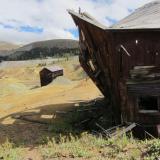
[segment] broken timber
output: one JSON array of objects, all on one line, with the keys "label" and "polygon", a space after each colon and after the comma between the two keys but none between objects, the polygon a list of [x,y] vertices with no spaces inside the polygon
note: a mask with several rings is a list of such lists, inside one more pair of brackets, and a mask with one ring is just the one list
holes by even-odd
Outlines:
[{"label": "broken timber", "polygon": [[100,128],[105,134],[108,138],[117,138],[122,136],[130,131],[131,131],[137,126],[135,125],[137,124],[133,123],[128,126],[127,124],[127,126],[121,125],[115,126],[106,130],[107,129],[105,129],[100,125],[97,123],[96,122],[96,126]]}]

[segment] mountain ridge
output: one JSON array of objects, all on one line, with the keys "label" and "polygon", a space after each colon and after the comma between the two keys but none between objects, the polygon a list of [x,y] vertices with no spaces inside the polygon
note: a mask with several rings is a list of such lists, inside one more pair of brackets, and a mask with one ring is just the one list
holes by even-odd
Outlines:
[{"label": "mountain ridge", "polygon": [[58,56],[62,57],[63,56],[66,54],[77,55],[79,51],[79,44],[77,40],[67,39],[51,39],[53,40],[39,41],[27,44],[18,48],[17,48],[10,50],[9,49],[3,52],[5,53],[1,54],[0,55],[0,56],[4,56],[3,60],[24,60],[41,58]]},{"label": "mountain ridge", "polygon": [[20,47],[21,46],[10,42],[2,41],[0,41],[0,56],[5,56],[9,54],[11,50],[14,50]]}]

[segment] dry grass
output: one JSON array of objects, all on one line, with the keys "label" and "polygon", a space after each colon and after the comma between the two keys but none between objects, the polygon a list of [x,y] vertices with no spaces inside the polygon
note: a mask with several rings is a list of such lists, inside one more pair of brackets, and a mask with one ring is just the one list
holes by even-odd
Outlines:
[{"label": "dry grass", "polygon": [[[40,159],[46,160],[50,160],[54,158],[61,159],[68,159],[72,158],[77,159],[101,159],[129,160],[136,160],[140,159],[149,160],[158,160],[159,156],[160,140],[141,141],[126,137],[125,135],[121,138],[117,140],[112,139],[108,140],[102,137],[97,137],[88,133],[84,132],[80,136],[76,137],[71,135],[65,136],[57,135],[57,138],[48,139],[44,141],[40,141],[40,146],[39,144],[37,153],[42,156],[40,156]],[[23,160],[26,155],[25,153],[26,149],[21,146],[22,147],[16,147],[16,145],[7,141],[2,145],[0,147],[0,157],[1,159],[10,160]]]},{"label": "dry grass", "polygon": [[[50,126],[44,126],[48,128],[45,132],[38,131],[40,132],[37,136],[35,135],[35,140],[36,138],[35,145],[32,141],[28,142],[32,139],[26,139],[25,141],[19,138],[18,141],[12,142],[7,140],[2,144],[0,146],[0,158],[7,160],[23,160],[26,156],[25,150],[26,152],[27,148],[26,147],[28,143],[32,148],[36,149],[36,154],[40,155],[39,158],[40,160],[65,159],[91,159],[95,160],[100,159],[98,160],[108,159],[113,160],[111,159],[120,160],[135,160],[139,159],[150,160],[155,160],[159,158],[160,154],[160,139],[152,140],[146,140],[144,141],[133,138],[132,134],[126,135],[125,134],[121,137],[117,139],[112,138],[108,139],[100,134],[92,134],[91,132],[83,130],[78,127],[73,127],[73,124],[78,120],[82,118],[82,113],[79,115],[72,113],[67,116],[63,117],[60,121],[53,122]],[[35,134],[33,131],[32,130],[32,134]]]},{"label": "dry grass", "polygon": [[[5,69],[4,68],[0,70],[0,86],[1,90],[0,95],[1,96],[0,103],[0,130],[0,159],[9,160],[20,160],[31,159],[35,160],[68,159],[87,159],[104,160],[102,159],[130,160],[139,159],[154,160],[158,159],[160,152],[160,140],[151,140],[141,141],[133,138],[131,134],[128,136],[124,135],[120,138],[115,140],[113,139],[107,139],[99,134],[92,134],[91,130],[96,130],[94,125],[90,124],[83,128],[73,125],[78,122],[79,122],[88,116],[92,116],[90,112],[78,114],[74,112],[60,117],[50,125],[45,125],[35,124],[18,120],[13,120],[10,115],[14,113],[17,114],[20,112],[25,115],[27,111],[32,114],[38,114],[36,118],[43,120],[42,115],[54,115],[56,110],[66,111],[75,108],[74,104],[80,103],[82,101],[87,101],[98,97],[100,93],[93,83],[89,79],[88,81],[84,80],[85,76],[78,63],[78,59],[69,59],[68,61],[54,62],[54,64],[63,66],[65,70],[65,77],[71,81],[77,81],[77,84],[63,85],[50,84],[50,85],[43,88],[34,87],[36,89],[30,89],[30,87],[38,86],[39,80],[38,72],[43,67],[35,66],[25,66],[18,68],[17,66],[15,73],[15,68],[9,67]],[[98,112],[94,112],[93,116],[97,115]],[[53,65],[53,62],[49,62],[51,63],[46,65]],[[82,105],[78,107],[82,109]],[[31,111],[36,109],[36,112]],[[36,159],[36,155],[38,155]]]}]

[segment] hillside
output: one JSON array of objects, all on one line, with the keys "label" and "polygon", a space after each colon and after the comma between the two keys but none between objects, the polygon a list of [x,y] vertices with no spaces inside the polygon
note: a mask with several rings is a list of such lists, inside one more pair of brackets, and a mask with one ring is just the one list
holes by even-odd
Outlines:
[{"label": "hillside", "polygon": [[25,45],[15,50],[8,56],[7,55],[7,60],[22,60],[35,59],[39,58],[54,57],[63,57],[65,54],[76,55],[79,53],[78,41],[74,40],[66,39],[54,39],[56,40],[51,40],[35,42]]},{"label": "hillside", "polygon": [[1,41],[0,42],[0,56],[5,56],[9,54],[11,50],[13,50],[19,48],[20,46],[12,43]]},{"label": "hillside", "polygon": [[30,51],[32,49],[41,47],[39,48],[58,48],[62,49],[69,48],[78,48],[78,41],[69,39],[53,39],[55,40],[40,41],[31,43],[23,46],[17,49],[17,51]]}]

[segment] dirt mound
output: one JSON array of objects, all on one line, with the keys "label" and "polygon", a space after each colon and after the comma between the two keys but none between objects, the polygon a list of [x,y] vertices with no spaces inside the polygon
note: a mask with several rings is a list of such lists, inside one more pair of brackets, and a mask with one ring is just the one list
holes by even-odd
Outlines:
[{"label": "dirt mound", "polygon": [[51,84],[54,85],[52,84],[59,85],[68,85],[73,84],[73,82],[67,78],[63,76],[59,76],[61,77],[57,77],[57,78],[53,80]]}]

